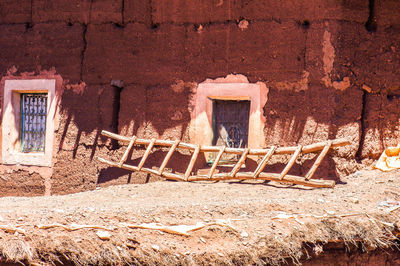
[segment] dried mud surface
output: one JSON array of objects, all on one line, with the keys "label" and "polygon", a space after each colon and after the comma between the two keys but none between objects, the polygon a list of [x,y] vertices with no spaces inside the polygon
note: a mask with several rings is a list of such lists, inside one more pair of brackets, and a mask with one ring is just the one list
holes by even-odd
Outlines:
[{"label": "dried mud surface", "polygon": [[[145,184],[133,184],[114,186],[70,195],[30,197],[6,197],[0,199],[0,224],[14,226],[26,230],[25,234],[12,233],[0,230],[0,252],[3,261],[42,262],[71,261],[78,264],[143,263],[178,264],[209,264],[280,263],[286,258],[290,264],[293,258],[308,263],[307,259],[316,257],[316,263],[326,264],[323,244],[333,244],[344,250],[340,240],[336,245],[332,240],[344,239],[349,252],[353,243],[357,244],[354,252],[365,254],[361,263],[376,263],[379,258],[393,265],[400,262],[400,253],[394,248],[386,252],[382,258],[375,256],[376,249],[387,248],[394,240],[392,233],[396,231],[400,215],[400,209],[388,212],[389,207],[381,204],[386,201],[396,205],[400,198],[400,171],[385,173],[374,170],[362,170],[345,178],[333,189],[312,189],[299,186],[291,186],[273,182],[267,183],[237,183],[233,182],[205,183],[190,183],[162,181]],[[192,233],[188,236],[180,236],[147,229],[129,229],[124,227],[123,223],[135,224],[157,222],[167,225],[180,224],[194,225],[198,222],[210,222],[219,219],[229,220],[237,231],[227,227],[211,226]],[[98,229],[86,229],[67,231],[61,228],[39,229],[34,225],[54,223],[69,225],[74,223],[107,226],[114,226],[109,240],[100,240],[96,233]],[[351,264],[356,257],[343,253],[342,265]],[[297,214],[296,219],[283,216]]]}]

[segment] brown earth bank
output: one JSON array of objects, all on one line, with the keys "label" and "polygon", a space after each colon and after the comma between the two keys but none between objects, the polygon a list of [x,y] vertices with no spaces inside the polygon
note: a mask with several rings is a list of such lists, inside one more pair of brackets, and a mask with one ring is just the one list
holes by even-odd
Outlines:
[{"label": "brown earth bank", "polygon": [[[352,146],[330,154],[317,176],[339,181],[343,177],[372,162],[389,145],[397,145],[399,134],[400,56],[400,2],[396,0],[358,0],[354,1],[318,0],[313,1],[299,0],[288,3],[272,0],[236,1],[230,0],[174,1],[111,0],[7,1],[0,2],[0,75],[5,78],[46,77],[44,69],[58,75],[63,81],[59,102],[60,122],[55,133],[55,145],[51,178],[37,175],[35,170],[4,166],[0,186],[13,188],[0,190],[1,196],[57,194],[71,193],[93,189],[99,184],[103,186],[151,181],[157,181],[157,177],[110,168],[93,160],[98,156],[104,157],[121,151],[100,135],[102,129],[129,136],[152,137],[189,141],[190,101],[197,84],[209,78],[225,77],[229,74],[244,74],[251,83],[264,82],[269,89],[268,100],[264,108],[266,145],[302,145],[337,137],[347,137],[352,140]],[[310,163],[306,163],[293,174],[301,174]],[[15,186],[14,178],[26,180]],[[39,182],[31,183],[30,175]],[[0,102],[4,101],[0,91]]]},{"label": "brown earth bank", "polygon": [[[306,265],[358,265],[363,264],[398,265],[400,257],[397,241],[400,230],[400,171],[385,173],[375,170],[362,170],[344,178],[334,189],[315,189],[272,182],[267,183],[245,182],[194,183],[161,181],[145,184],[135,184],[121,185],[104,188],[98,187],[92,191],[60,196],[18,197],[5,197],[0,199],[0,252],[3,262],[28,264],[69,263],[80,265],[96,264],[228,264],[293,264],[302,263]],[[155,222],[158,226],[189,225],[200,225],[199,221],[205,226],[195,231],[187,231],[187,236],[170,233],[178,227],[170,227],[163,231],[139,228]]]}]

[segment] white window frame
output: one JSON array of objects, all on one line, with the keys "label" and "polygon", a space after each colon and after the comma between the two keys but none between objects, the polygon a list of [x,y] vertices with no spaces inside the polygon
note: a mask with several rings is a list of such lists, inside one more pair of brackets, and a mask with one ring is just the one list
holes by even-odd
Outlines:
[{"label": "white window frame", "polygon": [[[56,104],[56,79],[6,79],[4,85],[3,115],[2,120],[2,163],[8,165],[22,165],[45,166],[52,167],[53,145],[55,124]],[[21,93],[47,93],[47,108],[46,125],[45,148],[45,152],[28,152],[30,153],[21,152],[20,145],[20,109]]]}]

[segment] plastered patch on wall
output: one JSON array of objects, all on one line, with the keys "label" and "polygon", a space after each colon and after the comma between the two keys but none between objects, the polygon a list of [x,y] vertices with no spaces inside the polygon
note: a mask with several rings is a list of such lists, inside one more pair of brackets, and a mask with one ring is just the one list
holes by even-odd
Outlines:
[{"label": "plastered patch on wall", "polygon": [[332,73],[335,56],[335,50],[331,42],[331,34],[329,31],[325,30],[323,37],[322,47],[323,55],[323,65],[324,75],[323,79],[322,79],[326,87],[328,87],[332,86],[332,82],[330,76],[331,71]]},{"label": "plastered patch on wall", "polygon": [[250,113],[249,122],[248,145],[249,148],[259,148],[265,146],[264,128],[266,119],[265,120],[263,109],[267,101],[267,97],[269,90],[264,83],[260,82],[254,83],[250,83],[245,75],[234,75],[230,74],[223,78],[218,78],[214,80],[208,79],[201,83],[194,89],[189,110],[191,114],[190,131],[190,142],[202,145],[212,145],[212,138],[213,134],[212,127],[212,103],[213,99],[226,100],[241,100],[245,99],[250,101]]},{"label": "plastered patch on wall", "polygon": [[302,77],[299,81],[293,82],[284,81],[282,82],[277,82],[274,84],[278,90],[288,90],[297,92],[302,91],[308,90],[309,79],[310,73],[307,71],[303,71]]}]

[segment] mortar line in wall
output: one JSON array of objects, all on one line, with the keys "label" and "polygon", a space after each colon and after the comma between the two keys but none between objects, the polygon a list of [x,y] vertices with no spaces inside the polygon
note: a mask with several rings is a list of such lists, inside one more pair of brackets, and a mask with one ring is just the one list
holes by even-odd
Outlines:
[{"label": "mortar line in wall", "polygon": [[[168,21],[160,23],[161,27],[163,25],[187,26],[192,26],[201,24],[202,26],[215,25],[225,25],[230,23],[237,24],[236,20],[228,20],[224,21],[208,22],[201,23],[195,22],[197,23],[191,22],[181,22],[177,23],[177,22]],[[332,21],[341,22],[352,23],[362,25],[365,23],[354,21],[343,20],[337,19],[323,19],[321,20],[312,20],[311,23],[320,22],[334,22]],[[94,23],[90,22],[86,23],[77,21],[75,23],[83,25],[102,25],[115,24],[115,21],[106,21],[98,23],[94,22]],[[64,24],[68,22],[64,20],[50,20],[45,22],[40,22],[34,23],[38,25],[49,24],[59,23]],[[247,19],[250,23],[259,22],[271,22],[275,20],[270,19]],[[129,21],[125,21],[125,25],[132,24],[138,24],[147,26],[147,24],[143,22],[131,20],[127,20]],[[28,22],[23,22],[17,23],[0,23],[0,25],[24,25]],[[298,19],[289,19],[287,20],[282,20],[282,22],[298,22]],[[400,24],[392,24],[390,25],[381,25],[382,27],[387,28],[393,26],[400,26]]]}]

